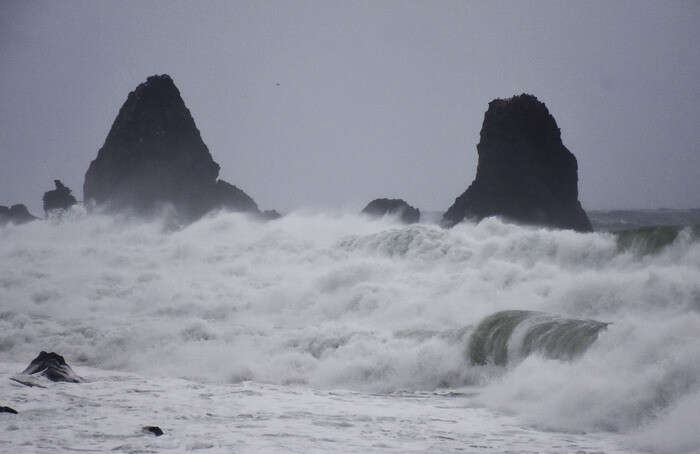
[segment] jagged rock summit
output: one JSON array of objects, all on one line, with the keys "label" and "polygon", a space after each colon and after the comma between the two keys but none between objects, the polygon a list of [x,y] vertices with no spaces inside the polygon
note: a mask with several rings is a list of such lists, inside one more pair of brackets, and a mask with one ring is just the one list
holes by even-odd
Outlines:
[{"label": "jagged rock summit", "polygon": [[53,210],[62,209],[67,209],[76,204],[78,202],[73,195],[71,189],[62,184],[61,180],[54,180],[55,188],[56,189],[45,192],[43,199],[43,207],[46,214]]},{"label": "jagged rock summit", "polygon": [[406,223],[415,223],[420,221],[420,211],[416,208],[412,207],[408,203],[401,199],[393,199],[381,198],[371,201],[362,211],[363,214],[367,214],[374,217],[381,217],[387,215],[398,215],[400,220]]},{"label": "jagged rock summit", "polygon": [[124,210],[144,214],[157,213],[164,204],[171,204],[183,220],[195,220],[213,209],[226,208],[231,210],[258,213],[258,208],[254,200],[238,188],[222,180],[217,180],[220,168],[204,143],[192,117],[171,77],[167,75],[155,75],[150,77],[129,94],[111,128],[104,144],[86,172],[84,186],[84,199],[87,206],[96,205],[111,210]]},{"label": "jagged rock summit", "polygon": [[484,120],[477,149],[479,157],[476,178],[465,192],[456,199],[454,203],[443,216],[443,225],[452,226],[466,218],[476,220],[496,215],[521,223],[582,231],[592,231],[592,226],[578,199],[578,170],[576,158],[562,143],[560,130],[546,106],[533,95],[522,94],[508,99],[497,99],[490,102]]}]

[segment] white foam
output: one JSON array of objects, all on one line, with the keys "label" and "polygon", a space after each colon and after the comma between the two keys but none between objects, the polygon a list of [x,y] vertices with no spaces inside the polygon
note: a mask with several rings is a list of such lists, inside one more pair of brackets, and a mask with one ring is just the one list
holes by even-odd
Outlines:
[{"label": "white foam", "polygon": [[[681,407],[700,390],[700,338],[700,245],[683,236],[660,254],[643,256],[618,252],[614,236],[518,227],[492,219],[444,230],[434,225],[403,226],[388,219],[375,221],[343,213],[294,213],[274,222],[260,223],[237,214],[219,213],[175,232],[160,222],[143,222],[77,212],[61,219],[0,228],[0,361],[27,362],[41,350],[58,351],[73,365],[132,372],[153,377],[176,377],[208,382],[238,383],[244,380],[368,391],[424,390],[482,384],[480,400],[485,405],[519,413],[534,424],[565,430],[609,430],[632,432],[642,425],[683,416],[666,409]],[[577,362],[565,363],[533,357],[506,371],[471,366],[465,357],[470,331],[484,316],[505,309],[538,310],[576,318],[591,318],[612,323],[592,348]]]}]

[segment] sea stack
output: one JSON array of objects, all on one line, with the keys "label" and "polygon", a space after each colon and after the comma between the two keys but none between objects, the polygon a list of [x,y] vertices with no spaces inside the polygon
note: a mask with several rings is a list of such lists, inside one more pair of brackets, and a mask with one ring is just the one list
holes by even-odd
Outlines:
[{"label": "sea stack", "polygon": [[405,201],[401,199],[393,199],[381,198],[371,201],[362,211],[362,213],[375,217],[382,217],[386,215],[397,215],[402,222],[409,224],[419,222],[420,218],[420,211],[416,208],[411,206]]},{"label": "sea stack", "polygon": [[45,192],[43,199],[43,207],[46,214],[54,210],[64,210],[69,208],[77,203],[77,201],[73,195],[71,189],[62,184],[61,180],[54,180],[55,188],[56,189]]},{"label": "sea stack", "polygon": [[84,199],[88,207],[95,205],[111,211],[128,211],[146,215],[157,213],[165,204],[174,207],[179,218],[185,221],[195,220],[213,209],[226,208],[235,211],[259,213],[257,205],[250,197],[237,187],[217,179],[220,167],[213,159],[198,130],[192,117],[171,77],[167,75],[150,77],[129,94],[114,122],[104,144],[86,172],[84,186]]},{"label": "sea stack", "polygon": [[546,106],[533,95],[522,94],[508,99],[498,99],[491,101],[485,114],[477,149],[479,157],[476,178],[465,192],[456,199],[454,203],[443,216],[443,226],[452,226],[465,219],[480,220],[489,216],[500,216],[519,223],[574,230],[584,232],[592,231],[592,226],[578,199],[578,170],[576,158],[562,143],[560,130]]}]

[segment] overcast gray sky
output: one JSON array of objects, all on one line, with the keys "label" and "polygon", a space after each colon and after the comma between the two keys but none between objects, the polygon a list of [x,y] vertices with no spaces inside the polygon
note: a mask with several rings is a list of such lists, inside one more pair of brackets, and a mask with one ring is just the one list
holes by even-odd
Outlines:
[{"label": "overcast gray sky", "polygon": [[0,1],[0,204],[25,203],[39,215],[42,195],[60,177],[81,198],[84,173],[98,151],[126,95],[150,75],[168,73],[174,78],[215,160],[222,165],[221,177],[244,189],[262,208],[337,207],[361,208],[370,199],[382,196],[401,197],[420,208],[445,210],[470,183],[476,172],[476,144],[488,101],[528,91],[546,103],[561,128],[564,143],[579,161],[580,197],[585,208],[700,207],[700,1],[509,2],[269,1],[240,2],[226,1]]}]

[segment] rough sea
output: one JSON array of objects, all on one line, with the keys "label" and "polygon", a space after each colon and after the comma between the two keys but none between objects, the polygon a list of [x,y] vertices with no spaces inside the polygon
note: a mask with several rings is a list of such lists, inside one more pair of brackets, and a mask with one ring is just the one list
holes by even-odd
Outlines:
[{"label": "rough sea", "polygon": [[[164,219],[147,221],[86,213],[79,209],[27,225],[0,227],[0,404],[16,408],[18,415],[0,413],[0,453],[42,452],[365,453],[537,452],[566,453],[700,452],[700,244],[700,210],[607,211],[589,213],[598,232],[586,234],[512,225],[493,218],[445,229],[429,222],[405,226],[392,219],[371,220],[354,214],[300,211],[265,224],[234,213],[216,213],[184,228]],[[42,350],[59,352],[86,383],[44,383],[45,387],[27,387],[11,380]],[[158,438],[141,430],[144,425],[158,425],[165,433]]]}]

